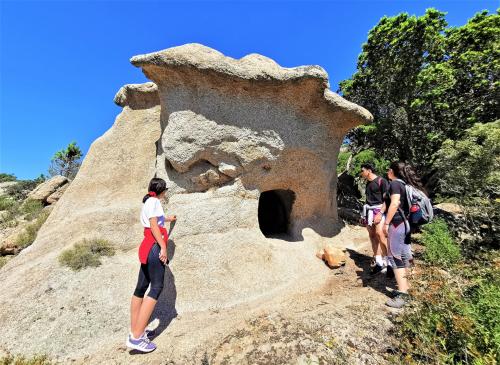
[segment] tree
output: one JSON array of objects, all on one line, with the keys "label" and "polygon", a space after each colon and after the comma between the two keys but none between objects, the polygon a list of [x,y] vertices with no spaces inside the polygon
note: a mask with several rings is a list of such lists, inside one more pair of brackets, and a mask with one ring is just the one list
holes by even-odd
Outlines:
[{"label": "tree", "polygon": [[71,142],[66,148],[56,152],[51,160],[51,165],[49,168],[49,173],[51,176],[60,175],[68,177],[69,179],[73,179],[76,175],[81,164],[82,151],[80,149],[76,144],[76,142]]},{"label": "tree", "polygon": [[447,28],[445,14],[434,9],[428,9],[422,17],[409,16],[405,13],[392,17],[384,17],[370,32],[358,61],[357,70],[351,79],[341,82],[339,91],[347,98],[367,108],[374,116],[374,124],[354,129],[348,136],[355,150],[373,148],[380,157],[389,160],[400,159],[411,163],[424,174],[432,173],[435,154],[446,139],[455,140],[461,138],[465,130],[477,122],[486,123],[494,121],[499,110],[500,93],[500,18],[499,13],[489,14],[485,11],[478,14],[461,27]]}]

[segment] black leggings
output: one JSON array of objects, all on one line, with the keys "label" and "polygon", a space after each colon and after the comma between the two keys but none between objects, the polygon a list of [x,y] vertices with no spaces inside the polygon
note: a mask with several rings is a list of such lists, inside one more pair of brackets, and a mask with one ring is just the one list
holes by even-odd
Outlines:
[{"label": "black leggings", "polygon": [[148,256],[147,263],[145,264],[141,264],[137,285],[133,296],[143,298],[148,287],[151,283],[151,287],[148,296],[156,300],[158,300],[164,285],[165,265],[160,261],[159,256],[161,249],[159,245],[156,242],[151,249]]}]

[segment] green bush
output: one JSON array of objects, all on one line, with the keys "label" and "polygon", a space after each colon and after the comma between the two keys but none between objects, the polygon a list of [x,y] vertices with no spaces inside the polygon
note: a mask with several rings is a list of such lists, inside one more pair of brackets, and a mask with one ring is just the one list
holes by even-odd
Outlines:
[{"label": "green bush", "polygon": [[11,174],[4,173],[0,173],[0,183],[3,182],[7,182],[16,181],[17,179],[15,175]]},{"label": "green bush", "polygon": [[472,282],[460,276],[460,270],[450,277],[434,267],[429,267],[418,277],[413,278],[413,299],[410,306],[396,319],[395,333],[399,343],[397,360],[410,364],[428,363],[433,364],[496,364],[500,359],[500,270],[494,267],[491,262],[483,261],[487,268],[481,268],[483,277],[477,277],[478,271],[475,275],[476,281]]},{"label": "green bush", "polygon": [[343,151],[339,152],[337,163],[337,174],[340,174],[346,170],[348,160],[352,154],[351,152],[346,152]]},{"label": "green bush", "polygon": [[47,179],[42,173],[39,177],[33,180],[20,180],[17,184],[10,186],[6,188],[6,194],[13,198],[17,200],[24,200],[31,191],[41,183]]},{"label": "green bush", "polygon": [[49,212],[44,212],[40,213],[35,221],[27,224],[25,228],[22,232],[17,238],[14,243],[21,249],[25,248],[32,244],[35,240],[38,232],[41,227],[48,217]]},{"label": "green bush", "polygon": [[49,365],[53,364],[46,355],[38,355],[31,358],[27,358],[23,356],[19,356],[7,355],[7,356],[0,358],[0,365]]},{"label": "green bush", "polygon": [[0,268],[1,268],[7,263],[9,259],[7,257],[1,256],[0,257]]},{"label": "green bush", "polygon": [[89,240],[85,239],[83,241],[76,243],[73,247],[62,252],[59,257],[59,261],[62,265],[67,266],[76,271],[80,270],[87,267],[96,267],[101,264],[100,257],[103,256],[111,256],[115,254],[115,248],[108,241],[101,239],[93,239]]},{"label": "green bush", "polygon": [[0,211],[7,210],[8,210],[14,206],[16,202],[11,198],[7,196],[3,195],[1,196],[0,197]]},{"label": "green bush", "polygon": [[451,234],[445,221],[441,219],[437,219],[423,227],[423,232],[420,239],[425,248],[423,256],[424,260],[430,264],[445,267],[449,267],[459,261],[461,257],[460,247],[455,242]]},{"label": "green bush", "polygon": [[374,165],[376,170],[376,174],[380,176],[384,176],[388,169],[390,162],[385,160],[381,157],[372,149],[368,149],[360,152],[354,155],[349,173],[354,177],[358,177],[361,170],[361,165],[365,163],[370,163]]},{"label": "green bush", "polygon": [[42,203],[41,202],[37,200],[28,199],[23,202],[23,203],[20,208],[20,212],[26,215],[25,219],[29,220],[32,220],[38,217],[44,207]]}]

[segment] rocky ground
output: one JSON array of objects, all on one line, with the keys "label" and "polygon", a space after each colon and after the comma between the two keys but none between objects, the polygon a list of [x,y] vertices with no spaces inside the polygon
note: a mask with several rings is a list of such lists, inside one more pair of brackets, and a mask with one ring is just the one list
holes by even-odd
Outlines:
[{"label": "rocky ground", "polygon": [[[341,233],[347,257],[346,265],[340,269],[332,270],[327,281],[319,284],[316,289],[290,296],[280,296],[270,300],[259,300],[229,309],[183,314],[176,317],[154,340],[159,348],[151,354],[144,355],[128,351],[122,343],[103,344],[103,351],[84,358],[73,359],[73,363],[140,364],[334,364],[387,364],[386,356],[391,347],[392,341],[389,332],[391,326],[390,317],[396,312],[383,305],[387,299],[386,295],[394,286],[394,281],[386,282],[384,274],[372,278],[369,273],[371,257],[369,245],[364,229],[360,227],[348,227]],[[342,241],[337,241],[335,245],[341,245]],[[318,266],[323,264],[318,259]]]}]

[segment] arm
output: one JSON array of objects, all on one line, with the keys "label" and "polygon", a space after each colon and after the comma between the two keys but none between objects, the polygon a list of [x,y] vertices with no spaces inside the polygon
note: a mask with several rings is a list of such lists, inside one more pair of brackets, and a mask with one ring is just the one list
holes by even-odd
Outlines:
[{"label": "arm", "polygon": [[153,217],[149,219],[150,223],[150,227],[153,235],[156,241],[160,246],[162,250],[166,250],[166,243],[165,243],[159,228],[157,221],[157,217]]},{"label": "arm", "polygon": [[387,215],[384,227],[384,232],[387,237],[388,231],[388,227],[390,224],[400,205],[400,194],[392,194],[391,197],[391,202],[387,212]]}]

